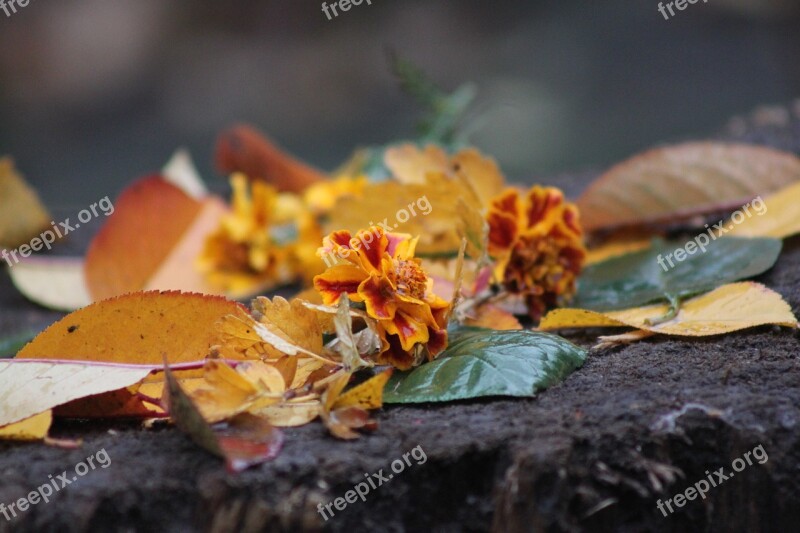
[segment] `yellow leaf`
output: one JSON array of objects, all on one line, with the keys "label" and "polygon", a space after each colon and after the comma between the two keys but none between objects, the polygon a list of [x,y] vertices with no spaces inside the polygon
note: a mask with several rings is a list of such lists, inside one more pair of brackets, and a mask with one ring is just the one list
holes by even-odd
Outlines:
[{"label": "yellow leaf", "polygon": [[0,248],[14,249],[21,245],[27,244],[44,230],[50,228],[51,216],[43,206],[36,193],[15,170],[13,162],[10,157],[2,157],[0,161]]},{"label": "yellow leaf", "polygon": [[194,391],[190,396],[205,420],[212,423],[232,418],[234,416],[258,407],[262,407],[280,402],[284,388],[284,378],[277,369],[261,362],[243,363],[235,369],[222,362],[211,360],[206,363],[204,376],[206,385]]},{"label": "yellow leaf", "polygon": [[763,212],[759,214],[760,209],[756,210],[755,199],[750,203],[750,215],[741,224],[725,224],[726,227],[733,227],[727,234],[744,237],[763,237],[786,238],[800,233],[800,183],[795,183],[763,199]]},{"label": "yellow leaf", "polygon": [[25,419],[76,399],[125,388],[140,382],[151,373],[151,369],[146,367],[121,366],[85,363],[57,363],[20,360],[0,361],[0,426],[11,424]]},{"label": "yellow leaf", "polygon": [[652,326],[646,321],[666,315],[669,309],[668,305],[653,305],[632,309],[602,313],[579,309],[557,309],[548,313],[539,326],[540,330],[571,328],[628,326],[660,334],[687,336],[702,336],[722,334],[762,325],[771,324],[797,328],[797,320],[790,307],[779,294],[756,282],[741,282],[722,286],[710,292],[684,301],[674,319]]},{"label": "yellow leaf", "polygon": [[349,390],[335,399],[332,408],[337,409],[349,407],[357,407],[365,409],[377,409],[382,407],[382,397],[384,388],[392,374],[393,369],[389,369],[374,376]]},{"label": "yellow leaf", "polygon": [[629,240],[611,241],[602,245],[587,250],[586,263],[591,264],[598,263],[611,258],[646,249],[650,247],[651,243],[651,239],[635,239]]},{"label": "yellow leaf", "polygon": [[49,327],[18,353],[17,358],[58,359],[117,362],[137,364],[160,364],[164,353],[172,364],[202,360],[208,355],[210,346],[221,344],[214,324],[223,317],[232,313],[241,316],[247,314],[241,305],[220,297],[176,292],[139,292],[96,303],[72,313]]},{"label": "yellow leaf", "polygon": [[318,417],[321,412],[321,405],[319,401],[306,401],[304,402],[289,402],[270,406],[252,412],[258,416],[266,418],[271,424],[277,427],[295,427],[304,425],[309,423]]},{"label": "yellow leaf", "polygon": [[392,181],[370,184],[365,187],[363,197],[346,197],[340,199],[325,226],[326,233],[344,229],[354,234],[361,229],[384,222],[396,231],[420,236],[416,251],[425,254],[457,252],[462,239],[455,221],[459,220],[462,214],[457,200],[461,198],[466,205],[478,210],[482,209],[482,202],[468,182],[458,176],[450,176],[440,173],[431,173],[426,176],[424,183],[405,185]]},{"label": "yellow leaf", "polygon": [[0,440],[4,439],[30,441],[43,439],[47,434],[52,422],[52,411],[48,410],[26,419],[6,426],[0,427]]},{"label": "yellow leaf", "polygon": [[248,358],[263,357],[276,359],[286,355],[299,355],[319,358],[322,351],[322,329],[315,312],[309,309],[300,301],[294,299],[291,303],[281,297],[276,297],[272,300],[261,297],[253,301],[253,316],[236,315],[224,317],[219,326],[220,334],[222,339],[221,356],[229,358]]},{"label": "yellow leaf", "polygon": [[436,145],[429,145],[422,149],[413,144],[409,143],[388,148],[384,155],[384,160],[387,167],[398,182],[404,184],[423,184],[429,173],[447,173],[450,169],[450,163],[446,152]]}]

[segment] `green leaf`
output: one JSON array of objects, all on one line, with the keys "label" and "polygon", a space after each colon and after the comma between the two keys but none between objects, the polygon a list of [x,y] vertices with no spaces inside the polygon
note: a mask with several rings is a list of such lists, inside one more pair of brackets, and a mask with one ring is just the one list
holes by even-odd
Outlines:
[{"label": "green leaf", "polygon": [[505,331],[464,327],[451,330],[449,347],[436,359],[408,372],[395,372],[384,390],[384,403],[405,403],[442,402],[490,396],[532,397],[539,391],[559,382],[585,362],[586,351],[555,335],[523,330]]},{"label": "green leaf", "polygon": [[648,249],[611,259],[588,267],[580,277],[578,291],[570,307],[599,311],[606,311],[631,308],[662,301],[675,302],[681,298],[705,292],[725,284],[759,275],[773,266],[780,253],[782,244],[780,240],[768,238],[754,238],[722,237],[709,242],[704,253],[696,246],[693,254],[680,261],[675,260],[675,251],[695,240],[666,242],[658,240]]}]

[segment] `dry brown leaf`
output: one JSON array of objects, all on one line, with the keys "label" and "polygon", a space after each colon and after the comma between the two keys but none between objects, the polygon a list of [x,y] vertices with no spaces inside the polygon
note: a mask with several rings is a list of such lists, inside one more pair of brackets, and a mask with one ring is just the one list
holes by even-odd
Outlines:
[{"label": "dry brown leaf", "polygon": [[611,168],[588,187],[577,203],[580,210],[582,224],[587,232],[616,229],[646,224],[652,225],[683,220],[693,216],[728,210],[733,211],[759,195],[765,196],[800,180],[800,159],[791,154],[764,147],[748,145],[711,142],[696,142],[652,150],[636,156]]},{"label": "dry brown leaf", "polygon": [[14,249],[21,245],[29,243],[33,238],[38,236],[44,230],[50,228],[51,216],[41,202],[35,191],[27,184],[22,176],[15,169],[12,159],[8,157],[1,157],[0,162],[0,249]]},{"label": "dry brown leaf", "polygon": [[275,458],[281,449],[283,442],[283,434],[263,418],[244,413],[231,418],[224,426],[212,428],[204,419],[197,407],[182,389],[176,378],[165,364],[165,375],[167,386],[164,393],[163,401],[177,427],[185,433],[197,444],[208,451],[223,458],[229,471],[237,472]]}]

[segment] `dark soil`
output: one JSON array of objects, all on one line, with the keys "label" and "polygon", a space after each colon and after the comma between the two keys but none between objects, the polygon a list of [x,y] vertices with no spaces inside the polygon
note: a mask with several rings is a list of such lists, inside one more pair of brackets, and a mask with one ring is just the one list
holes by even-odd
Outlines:
[{"label": "dark soil", "polygon": [[[0,503],[9,504],[101,449],[107,450],[112,465],[92,471],[55,494],[50,504],[40,503],[10,522],[0,517],[0,531],[420,531],[799,531],[800,522],[800,334],[784,328],[763,327],[745,332],[698,340],[656,337],[630,346],[592,353],[584,366],[559,385],[530,400],[497,400],[383,409],[378,432],[354,442],[335,441],[317,424],[286,432],[286,448],[275,461],[236,476],[227,475],[220,461],[197,448],[175,429],[164,427],[146,431],[133,424],[58,423],[54,435],[84,438],[84,445],[74,452],[36,444],[0,444]],[[390,463],[420,445],[428,460],[408,468],[325,522],[316,507],[343,496],[369,473],[391,473]],[[760,445],[769,457],[763,465],[755,462],[720,485],[665,517],[656,506],[722,467],[730,474],[732,461]],[[4,276],[0,280],[1,332],[44,326],[58,317],[27,304]],[[782,293],[797,314],[800,310],[800,239],[788,241],[777,266],[757,280]],[[775,125],[744,120],[724,135],[799,149],[800,129],[796,121]],[[557,180],[569,193],[576,193],[593,175],[589,173]],[[578,332],[569,338],[588,346],[595,336]]]}]

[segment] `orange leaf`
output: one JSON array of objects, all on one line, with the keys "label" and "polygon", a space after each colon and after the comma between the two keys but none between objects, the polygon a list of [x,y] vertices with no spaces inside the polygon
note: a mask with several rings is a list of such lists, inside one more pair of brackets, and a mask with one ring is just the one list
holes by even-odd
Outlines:
[{"label": "orange leaf", "polygon": [[58,359],[117,362],[139,364],[159,364],[164,353],[172,363],[203,360],[208,354],[210,347],[220,342],[215,324],[223,317],[231,314],[241,316],[247,315],[244,306],[221,297],[175,292],[139,292],[96,303],[70,314],[44,331],[18,353],[17,358]]},{"label": "orange leaf", "polygon": [[126,189],[116,201],[115,210],[93,240],[87,252],[85,267],[86,282],[91,296],[96,300],[114,297],[125,293],[144,289],[150,280],[201,212],[203,203],[191,198],[185,193],[159,176],[151,176],[138,181]]}]

